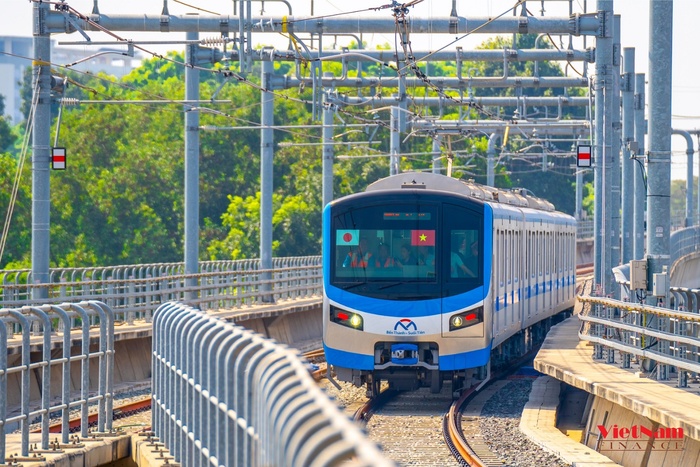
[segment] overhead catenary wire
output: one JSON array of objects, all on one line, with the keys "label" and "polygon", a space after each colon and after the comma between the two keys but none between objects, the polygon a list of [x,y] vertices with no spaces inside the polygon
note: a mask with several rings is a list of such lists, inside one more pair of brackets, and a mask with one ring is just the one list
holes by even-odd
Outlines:
[{"label": "overhead catenary wire", "polygon": [[[216,69],[214,70],[187,63],[183,63],[139,46],[134,47],[154,57],[174,63],[179,66],[188,67],[211,73],[222,73],[226,76],[236,78],[239,82],[254,87],[262,92],[267,92],[286,100],[294,101],[308,105],[310,101],[299,99],[267,89],[249,80],[244,76],[229,70]],[[82,20],[87,22],[97,29],[110,35],[120,42],[131,43],[93,21],[87,16],[62,2],[47,2],[59,6],[62,10],[72,12]],[[395,1],[393,3],[367,9],[335,14],[329,16],[346,15],[371,10],[378,10],[390,8],[395,12],[395,16],[405,15],[410,7],[420,2],[414,1],[401,4]],[[416,65],[417,76],[423,80],[432,90],[442,97],[457,102],[463,102],[444,90],[430,82],[425,75],[421,76],[420,71]],[[525,0],[519,0],[513,7],[506,10],[498,16],[491,18],[485,23],[459,38],[459,40],[477,31],[493,21],[501,17],[521,4]],[[359,121],[367,121],[356,113],[348,112],[344,109],[337,106],[333,109],[336,113],[346,115]],[[500,115],[494,115],[481,106],[473,102],[468,102],[469,106],[496,119],[501,119]],[[387,128],[391,125],[387,121],[379,124]],[[408,56],[415,61],[415,57],[412,57],[409,52]],[[415,102],[415,98],[411,96],[411,100]],[[425,60],[429,55],[420,60]],[[439,50],[445,50],[445,46]],[[301,60],[303,57],[296,56]],[[398,49],[396,55],[398,56]]]},{"label": "overhead catenary wire", "polygon": [[[302,99],[296,99],[287,95],[278,93],[264,87],[256,84],[240,74],[229,70],[214,70],[186,63],[179,62],[169,57],[156,53],[138,45],[133,45],[136,49],[160,59],[168,61],[178,65],[211,73],[222,73],[226,76],[233,77],[240,82],[253,87],[263,92],[268,92],[278,97],[306,104],[310,103]],[[77,10],[63,3],[53,2],[47,2],[60,5],[64,9],[72,12],[81,19],[94,27],[100,31],[108,34],[121,42],[130,42],[115,33],[102,26]],[[425,83],[431,85],[431,88],[440,95],[448,99],[454,100],[454,98],[431,83]],[[341,109],[335,109],[337,111],[354,118],[362,118],[353,112],[347,113]],[[382,9],[392,7],[396,8],[396,1],[390,5],[385,5],[377,9]],[[470,103],[469,105],[478,109],[482,107],[474,103]],[[410,2],[404,5],[413,6],[416,2]],[[385,123],[385,127],[389,127],[389,123]],[[407,10],[405,7],[403,15]],[[300,55],[298,58],[303,59]]]},{"label": "overhead catenary wire", "polygon": [[[432,90],[442,97],[457,102],[461,101],[444,90],[434,85],[430,80],[418,67],[418,63],[413,55],[405,21],[398,21],[399,17],[405,19],[409,7],[420,2],[411,2],[400,4],[394,1],[391,5],[387,4],[380,7],[335,14],[330,16],[356,13],[369,10],[379,10],[391,7],[397,20],[395,37],[405,34],[401,41],[404,55],[407,66],[411,67],[416,75]],[[185,63],[149,50],[143,47],[137,46],[138,49],[156,58],[174,63],[178,66],[193,68],[210,73],[221,74],[226,77],[234,78],[241,83],[263,92],[270,93],[280,98],[308,105],[310,101],[297,98],[268,89],[252,81],[245,76],[227,69],[212,69]],[[338,105],[324,103],[324,105],[340,115],[348,116],[358,121],[368,125],[382,126],[386,128],[390,127],[389,122],[375,119],[369,120],[361,113],[351,112]],[[93,21],[87,16],[61,2],[48,2],[56,5],[60,5],[63,10],[70,11],[99,30],[113,36],[120,42],[129,42]],[[199,111],[213,114],[232,119],[238,119],[228,113],[202,106],[192,106],[185,111]],[[460,40],[477,31],[522,4],[526,0],[518,0],[513,8],[509,8],[499,15],[490,19],[485,23],[456,40]],[[495,119],[505,120],[499,115],[494,115],[481,106],[470,102],[469,105],[477,110]],[[255,122],[249,122],[243,119],[239,119],[254,126]],[[396,57],[398,61],[399,53],[397,44]],[[415,103],[415,99],[412,95],[408,97]],[[405,70],[406,66],[400,69],[397,65],[396,70]],[[122,83],[112,81],[121,87]],[[430,55],[420,59],[425,61]],[[297,59],[304,59],[297,54]],[[313,136],[304,133],[305,137]],[[169,99],[159,96],[167,101]],[[142,88],[137,91],[143,92]]]}]

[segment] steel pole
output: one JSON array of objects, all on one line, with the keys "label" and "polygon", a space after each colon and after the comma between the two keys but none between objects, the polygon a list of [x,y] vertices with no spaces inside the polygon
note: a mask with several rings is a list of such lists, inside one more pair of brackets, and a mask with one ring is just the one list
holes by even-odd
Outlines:
[{"label": "steel pole", "polygon": [[685,212],[684,227],[689,227],[693,224],[694,208],[693,204],[694,200],[693,195],[693,163],[694,147],[691,135],[688,131],[676,129],[673,129],[671,134],[683,136],[686,142],[686,154],[687,158],[686,177],[686,207]]},{"label": "steel pole", "polygon": [[595,202],[594,225],[594,247],[595,251],[594,268],[594,278],[596,283],[601,286],[600,292],[604,295],[611,290],[612,274],[610,266],[610,239],[609,232],[611,220],[607,202],[611,189],[609,168],[610,170],[612,125],[612,95],[613,31],[613,0],[598,0],[597,5],[600,28],[596,43],[595,113],[595,131],[594,196]]},{"label": "steel pole", "polygon": [[633,231],[634,219],[634,180],[633,176],[635,163],[630,157],[629,143],[634,140],[634,86],[635,48],[625,48],[623,52],[623,67],[624,71],[621,82],[622,100],[622,157],[621,161],[622,175],[622,230],[621,234],[622,250],[621,262],[626,265],[633,257],[634,235]]},{"label": "steel pole", "polygon": [[669,266],[670,260],[670,192],[671,170],[671,98],[672,70],[672,40],[673,0],[651,0],[650,4],[649,85],[649,140],[648,163],[647,220],[647,256],[649,261],[648,270],[650,278],[655,273],[661,273],[664,266]]},{"label": "steel pole", "polygon": [[[620,63],[621,59],[620,32],[620,15],[614,15],[613,45],[611,87],[610,112],[611,117],[610,128],[610,136],[608,140],[610,144],[610,210],[610,264],[609,268],[610,274],[608,291],[615,294],[615,298],[619,299],[620,290],[613,282],[612,268],[616,267],[620,264],[621,252],[620,228],[621,222],[620,216],[621,206],[621,170],[620,161],[621,139],[620,95]],[[608,101],[606,97],[606,113],[608,109]],[[609,129],[606,121],[606,131]]]},{"label": "steel pole", "polygon": [[390,175],[395,175],[399,173],[400,131],[399,115],[402,110],[397,106],[392,106],[391,111],[391,122],[390,129],[391,133],[390,140]]},{"label": "steel pole", "polygon": [[498,134],[496,133],[492,133],[489,138],[487,148],[487,181],[486,185],[491,186],[495,186],[495,156],[496,152],[495,148],[495,144]]},{"label": "steel pole", "polygon": [[634,259],[641,260],[645,254],[645,203],[647,190],[645,176],[645,163],[644,159],[645,149],[645,137],[647,130],[645,115],[645,74],[639,73],[635,75],[635,94],[634,103],[635,135],[634,137],[637,144],[636,160],[634,162],[633,174],[634,182],[634,223],[633,227],[634,235],[634,250],[633,255]]},{"label": "steel pole", "polygon": [[[51,9],[49,3],[33,3],[34,33],[33,43],[34,53],[33,78],[34,90],[34,116],[32,136],[32,204],[31,277],[33,283],[47,284],[49,280],[50,246],[50,175],[49,171],[50,155],[51,99],[51,52],[50,35],[46,28],[45,19]],[[32,299],[48,298],[48,287],[32,288]]]},{"label": "steel pole", "polygon": [[[184,120],[185,130],[185,180],[184,243],[184,253],[185,275],[193,275],[198,273],[199,237],[199,111],[187,105],[184,109],[185,116]],[[185,60],[187,64],[192,65],[185,68],[185,100],[199,100],[199,69],[195,67],[197,46],[191,43],[186,48],[186,55]],[[187,288],[194,288],[197,284],[197,280],[194,276],[186,279]],[[197,298],[195,290],[187,290],[184,297],[189,301]],[[195,32],[188,32],[185,39],[194,41],[198,39],[199,34]]]},{"label": "steel pole", "polygon": [[[271,92],[261,91],[261,167],[260,171],[261,179],[260,235],[260,252],[262,276],[264,282],[261,286],[263,291],[272,291],[271,283],[267,282],[271,280],[272,258],[272,218],[273,186],[273,129],[271,128],[274,123],[274,96]],[[270,89],[269,83],[274,70],[273,63],[269,61],[263,61],[261,69],[261,84],[266,89]],[[272,295],[267,295],[263,297],[263,302],[274,302]]]},{"label": "steel pole", "polygon": [[327,143],[332,143],[333,133],[333,123],[334,117],[332,108],[328,101],[328,93],[324,94],[325,100],[325,105],[323,111],[323,144],[322,175],[322,206],[324,207],[333,200],[333,166],[334,150],[333,145]]},{"label": "steel pole", "polygon": [[438,135],[434,135],[432,142],[432,149],[433,153],[432,158],[432,172],[438,174],[442,173],[442,168],[443,168],[441,156],[441,147],[442,137]]}]

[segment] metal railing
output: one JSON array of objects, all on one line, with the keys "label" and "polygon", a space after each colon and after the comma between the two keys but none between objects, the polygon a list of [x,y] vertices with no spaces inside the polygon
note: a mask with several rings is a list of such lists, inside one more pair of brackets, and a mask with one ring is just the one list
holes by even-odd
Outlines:
[{"label": "metal railing", "polygon": [[594,239],[594,221],[577,221],[577,239]]},{"label": "metal railing", "polygon": [[[8,429],[14,424],[19,424],[21,443],[21,456],[27,458],[30,451],[29,442],[30,424],[36,419],[41,419],[41,450],[58,449],[69,444],[69,410],[79,407],[81,414],[81,436],[88,437],[88,415],[90,406],[97,406],[98,420],[98,431],[103,432],[112,430],[112,406],[114,351],[114,313],[106,304],[95,301],[85,301],[76,303],[14,309],[0,308],[0,403],[0,462],[6,460],[6,437]],[[49,419],[51,412],[61,412],[62,442],[49,444]],[[41,370],[41,400],[39,409],[32,410],[30,403],[31,390],[30,377]],[[19,378],[10,385],[20,388],[19,399],[20,411],[16,414],[8,414],[8,382],[9,378]],[[80,361],[79,394],[71,394],[71,366]],[[8,365],[8,349],[13,340],[20,340],[21,359],[12,358],[16,364]],[[71,330],[80,330],[82,345],[80,354],[71,355]],[[99,351],[90,353],[90,327],[95,324],[99,325]],[[32,335],[41,335],[41,357],[32,361],[30,339]],[[51,335],[58,332],[62,334],[62,342],[56,344],[56,349],[62,349],[61,356],[52,357]],[[93,395],[90,395],[91,384],[90,375],[91,359],[98,359],[98,383],[92,382]],[[51,401],[51,380],[60,381],[60,401]],[[60,377],[52,376],[52,366],[61,365]],[[21,332],[21,338],[15,338],[13,334]],[[10,357],[17,357],[13,352]]]},{"label": "metal railing", "polygon": [[674,310],[637,303],[626,302],[602,297],[580,296],[577,298],[584,303],[583,312],[578,316],[582,323],[578,338],[595,343],[594,357],[603,359],[603,352],[607,351],[607,363],[614,363],[615,349],[621,354],[623,368],[630,368],[632,355],[639,360],[647,372],[655,371],[657,380],[667,380],[669,367],[674,367],[678,370],[679,387],[687,387],[688,372],[700,374],[700,314],[691,312]]},{"label": "metal railing", "polygon": [[327,397],[313,380],[298,353],[252,332],[218,319],[181,303],[170,303],[160,306],[153,317],[153,431],[180,464],[190,466],[219,465],[261,466],[334,465],[355,459],[353,465],[393,465],[381,452]]},{"label": "metal railing", "polygon": [[[30,270],[0,270],[0,306],[10,308],[20,308],[27,305],[38,306],[52,303],[91,300],[99,300],[105,303],[122,319],[130,323],[138,317],[150,322],[152,314],[160,304],[175,300],[187,303],[200,309],[233,309],[251,305],[318,296],[322,294],[322,269],[320,256],[274,258],[272,270],[261,269],[260,260],[216,261],[200,262],[198,274],[184,274],[184,263],[167,263],[91,268],[63,268],[51,269],[49,283],[35,283]],[[43,298],[35,298],[37,289],[41,289]]]}]

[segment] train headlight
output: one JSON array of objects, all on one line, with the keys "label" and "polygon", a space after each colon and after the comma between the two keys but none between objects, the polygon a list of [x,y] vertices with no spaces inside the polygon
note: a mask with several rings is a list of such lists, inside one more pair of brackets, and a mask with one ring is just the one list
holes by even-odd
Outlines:
[{"label": "train headlight", "polygon": [[466,328],[483,322],[483,307],[479,307],[474,309],[464,312],[459,313],[451,316],[449,320],[449,325],[450,331],[453,331]]},{"label": "train headlight", "polygon": [[362,318],[357,314],[353,314],[350,319],[350,325],[355,328],[361,327],[362,323]]},{"label": "train headlight", "polygon": [[359,330],[363,330],[364,321],[361,315],[350,311],[339,308],[335,306],[331,305],[330,308],[330,320],[335,323],[355,329]]}]

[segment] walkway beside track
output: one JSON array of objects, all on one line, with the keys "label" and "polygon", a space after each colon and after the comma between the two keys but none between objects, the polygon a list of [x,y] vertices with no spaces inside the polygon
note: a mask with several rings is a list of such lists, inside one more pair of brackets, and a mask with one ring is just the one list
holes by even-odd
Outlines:
[{"label": "walkway beside track", "polygon": [[519,429],[532,441],[544,449],[556,455],[565,462],[577,467],[593,466],[610,467],[619,467],[619,465],[600,453],[570,438],[556,427],[560,402],[560,382],[548,376],[541,376],[533,382],[529,400],[523,410]]},{"label": "walkway beside track", "polygon": [[[691,384],[685,389],[677,388],[675,380],[664,382],[657,381],[632,370],[623,369],[617,364],[609,364],[592,359],[593,346],[585,341],[580,341],[578,337],[580,322],[576,315],[551,328],[534,362],[534,369],[596,396],[591,405],[585,434],[589,446],[605,452],[611,459],[624,465],[685,466],[700,465],[700,393],[697,382]],[[670,449],[659,448],[647,439],[632,439],[631,435],[626,438],[627,444],[615,443],[619,438],[613,438],[610,432],[606,438],[598,428],[599,424],[610,430],[616,425],[620,428],[646,427],[655,431],[661,428],[682,429],[684,438]]]}]

